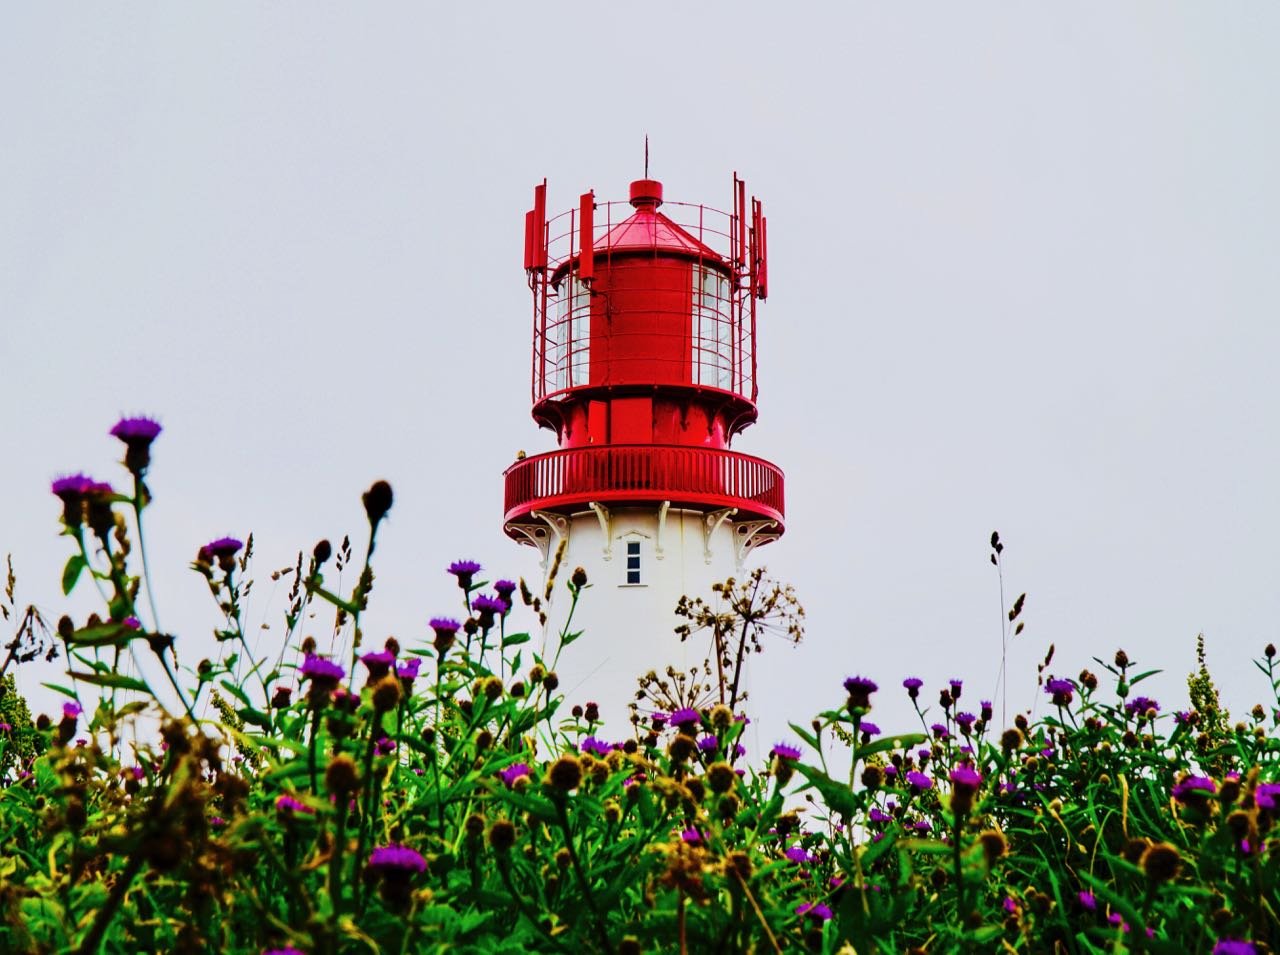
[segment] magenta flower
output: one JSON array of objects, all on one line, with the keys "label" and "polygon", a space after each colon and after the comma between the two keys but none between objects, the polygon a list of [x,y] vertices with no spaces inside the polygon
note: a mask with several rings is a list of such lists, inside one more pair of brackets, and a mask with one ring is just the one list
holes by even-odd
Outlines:
[{"label": "magenta flower", "polygon": [[1258,955],[1258,949],[1251,942],[1224,938],[1218,941],[1212,951],[1212,955]]},{"label": "magenta flower", "polygon": [[772,747],[770,754],[777,758],[788,761],[795,761],[799,760],[802,754],[801,750],[797,747],[784,743],[779,742]]},{"label": "magenta flower", "polygon": [[1072,702],[1075,686],[1070,680],[1053,678],[1045,682],[1045,693],[1051,695],[1053,704],[1057,706],[1067,706]]},{"label": "magenta flower", "polygon": [[83,712],[82,706],[75,702],[67,702],[62,705],[63,718],[73,720],[79,717]]},{"label": "magenta flower", "polygon": [[512,787],[516,780],[522,777],[529,777],[531,773],[531,769],[527,763],[519,762],[510,765],[499,771],[498,774],[508,788]]},{"label": "magenta flower", "polygon": [[933,782],[931,778],[925,774],[917,771],[911,771],[906,774],[906,781],[912,788],[918,791],[928,790],[933,787]]},{"label": "magenta flower", "polygon": [[880,735],[881,731],[877,724],[864,720],[859,723],[858,728],[863,735],[868,737]]},{"label": "magenta flower", "polygon": [[931,725],[931,730],[936,739],[943,740],[949,739],[951,735],[944,724],[936,723]]},{"label": "magenta flower", "polygon": [[1257,786],[1255,792],[1255,800],[1258,807],[1268,810],[1274,810],[1276,807],[1276,800],[1280,793],[1280,783],[1264,783]]},{"label": "magenta flower", "polygon": [[423,856],[415,850],[404,846],[389,845],[373,849],[368,861],[368,867],[376,873],[384,876],[393,875],[402,875],[426,872],[426,862]]},{"label": "magenta flower", "polygon": [[685,830],[681,834],[681,839],[684,843],[691,844],[700,844],[703,840],[701,833],[695,828],[690,828]]},{"label": "magenta flower", "polygon": [[1013,914],[1017,912],[1018,907],[1016,902],[1011,896],[1006,896],[1001,905],[1006,913]]},{"label": "magenta flower", "polygon": [[885,824],[891,822],[893,817],[887,813],[878,808],[873,806],[870,811],[869,818],[872,823],[879,824]]},{"label": "magenta flower", "polygon": [[1096,897],[1090,892],[1086,890],[1080,890],[1077,895],[1077,899],[1082,908],[1089,911],[1096,911],[1097,906]]},{"label": "magenta flower", "polygon": [[1140,716],[1144,714],[1149,710],[1160,711],[1159,703],[1153,699],[1143,696],[1138,696],[1125,704],[1125,710],[1131,715],[1136,715]]},{"label": "magenta flower", "polygon": [[512,596],[518,586],[513,580],[501,579],[492,584],[497,595],[509,605],[512,603]]},{"label": "magenta flower", "polygon": [[396,670],[396,675],[403,681],[411,683],[418,677],[422,661],[421,657],[415,657],[397,665]]},{"label": "magenta flower", "polygon": [[968,712],[960,712],[955,715],[955,720],[962,733],[967,736],[969,735],[976,720],[976,716]]},{"label": "magenta flower", "polygon": [[683,707],[675,711],[668,717],[671,724],[679,726],[701,723],[701,716],[697,709],[690,707]]},{"label": "magenta flower", "polygon": [[716,751],[719,745],[719,741],[717,736],[712,734],[707,734],[700,738],[698,742],[698,746],[699,750],[705,753]]},{"label": "magenta flower", "polygon": [[608,755],[614,748],[611,744],[593,737],[588,737],[581,742],[579,747],[581,751],[603,757]]},{"label": "magenta flower", "polygon": [[923,685],[923,681],[919,678],[911,677],[903,680],[903,686],[908,692],[910,698],[914,700],[918,698],[919,692]]},{"label": "magenta flower", "polygon": [[334,662],[314,654],[308,653],[298,671],[303,681],[312,680],[335,685],[345,677],[345,671],[343,667]]},{"label": "magenta flower", "polygon": [[858,708],[865,710],[870,708],[870,694],[878,690],[878,685],[871,679],[859,676],[846,678],[843,685],[849,696],[849,707]]},{"label": "magenta flower", "polygon": [[456,577],[459,587],[466,591],[470,590],[474,576],[482,569],[480,563],[470,560],[460,560],[454,562],[447,567],[448,572]]},{"label": "magenta flower", "polygon": [[960,698],[962,689],[962,680],[952,678],[949,682],[951,696],[953,700],[957,700]]},{"label": "magenta flower", "polygon": [[801,865],[808,864],[814,861],[814,857],[801,846],[794,846],[786,849],[783,854],[788,860]]},{"label": "magenta flower", "polygon": [[962,765],[952,770],[948,776],[956,790],[966,790],[971,793],[976,790],[982,781],[982,777],[973,767]]},{"label": "magenta flower", "polygon": [[826,905],[820,902],[807,902],[795,907],[796,914],[802,917],[808,917],[818,921],[826,921],[832,918],[832,910]]},{"label": "magenta flower", "polygon": [[395,663],[395,656],[389,651],[385,650],[363,654],[360,658],[361,662],[368,668],[370,681],[376,681],[386,675]]},{"label": "magenta flower", "polygon": [[306,954],[297,949],[292,947],[284,947],[286,948],[265,950],[261,955],[304,955]]},{"label": "magenta flower", "polygon": [[211,557],[218,558],[232,557],[242,549],[244,543],[235,537],[226,536],[212,540],[201,549],[208,553]]},{"label": "magenta flower", "polygon": [[486,630],[493,626],[496,616],[505,615],[510,608],[508,604],[500,598],[485,594],[480,594],[471,599],[472,610],[477,614],[480,626]]},{"label": "magenta flower", "polygon": [[109,434],[126,442],[135,441],[152,441],[162,430],[161,425],[153,419],[143,416],[127,417],[120,419],[110,431]]},{"label": "magenta flower", "polygon": [[1171,790],[1171,796],[1179,802],[1184,804],[1200,800],[1205,796],[1214,794],[1217,790],[1214,782],[1210,777],[1196,776],[1189,776],[1174,785]]},{"label": "magenta flower", "polygon": [[285,815],[290,815],[296,813],[309,814],[313,814],[314,810],[290,795],[287,794],[279,796],[275,803],[276,810]]}]

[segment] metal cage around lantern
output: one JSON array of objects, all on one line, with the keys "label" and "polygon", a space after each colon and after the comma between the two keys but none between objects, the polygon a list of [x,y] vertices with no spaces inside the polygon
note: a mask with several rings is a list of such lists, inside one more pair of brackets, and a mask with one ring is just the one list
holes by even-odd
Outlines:
[{"label": "metal cage around lantern", "polygon": [[[661,185],[644,179],[658,190],[662,234],[648,244],[626,225],[641,206],[634,195],[631,202],[596,202],[593,192],[582,196],[578,207],[547,219],[545,182],[536,188],[534,208],[526,215],[525,266],[534,300],[532,394],[535,406],[563,400],[582,389],[656,386],[724,392],[754,407],[758,392],[756,376],[756,302],[767,297],[767,223],[757,199],[747,200],[744,182],[734,176],[734,212],[724,212],[701,204],[661,203]],[[669,286],[647,306],[653,314],[671,319],[652,323],[662,329],[625,329],[611,323],[611,292],[621,296],[627,277],[626,260],[645,260],[644,283]],[[628,335],[648,338],[644,364],[619,357]],[[599,354],[604,338],[612,338],[613,354]],[[610,327],[610,335],[602,336],[600,327]]]}]

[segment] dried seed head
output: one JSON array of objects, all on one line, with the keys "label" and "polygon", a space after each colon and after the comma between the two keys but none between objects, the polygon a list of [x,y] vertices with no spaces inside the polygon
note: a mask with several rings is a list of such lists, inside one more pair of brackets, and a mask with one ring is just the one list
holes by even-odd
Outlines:
[{"label": "dried seed head", "polygon": [[400,680],[392,675],[387,675],[376,684],[373,689],[372,698],[375,709],[380,712],[390,711],[398,706],[403,696],[403,690]]},{"label": "dried seed head", "polygon": [[1178,849],[1168,842],[1160,842],[1148,847],[1140,858],[1140,865],[1144,872],[1151,881],[1159,883],[1169,881],[1176,877],[1181,867],[1181,859]]},{"label": "dried seed head", "polygon": [[488,836],[489,845],[497,852],[504,853],[510,850],[515,843],[516,835],[515,826],[508,820],[502,819],[495,822],[489,831]]},{"label": "dried seed head", "polygon": [[568,792],[578,788],[582,780],[583,769],[579,759],[571,755],[565,755],[556,760],[549,769],[546,782],[553,788],[561,792]]}]

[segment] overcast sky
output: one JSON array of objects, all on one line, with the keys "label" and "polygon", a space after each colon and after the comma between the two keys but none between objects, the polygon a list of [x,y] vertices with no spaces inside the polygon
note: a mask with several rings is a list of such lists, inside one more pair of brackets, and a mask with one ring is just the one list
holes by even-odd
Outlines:
[{"label": "overcast sky", "polygon": [[[14,553],[21,600],[60,613],[59,571],[69,552],[48,480],[79,468],[119,480],[119,445],[105,433],[120,413],[151,412],[165,424],[155,450],[150,544],[164,627],[177,631],[188,665],[210,651],[215,612],[187,561],[209,537],[256,534],[258,582],[248,610],[266,648],[280,635],[284,599],[266,577],[320,537],[363,533],[359,493],[376,477],[392,481],[397,500],[380,547],[369,632],[413,641],[432,615],[457,609],[443,566],[473,556],[498,574],[536,573],[535,556],[502,535],[502,472],[518,451],[552,447],[529,417],[530,300],[519,265],[532,185],[549,177],[551,209],[568,208],[585,189],[618,200],[641,173],[644,134],[668,198],[729,207],[732,172],[741,173],[770,216],[771,293],[759,323],[760,420],[734,444],[786,469],[788,533],[755,557],[797,588],[809,614],[802,648],[771,647],[752,685],[767,726],[841,701],[840,677],[861,672],[882,682],[881,724],[902,726],[900,679],[966,677],[972,700],[991,694],[999,664],[1000,602],[986,543],[993,528],[1006,540],[1006,596],[1027,590],[1026,631],[1011,647],[1010,709],[1033,702],[1035,661],[1056,642],[1055,673],[1068,676],[1117,648],[1166,673],[1149,694],[1180,709],[1198,631],[1206,634],[1212,669],[1238,716],[1268,689],[1248,661],[1280,635],[1279,378],[1280,128],[1277,124],[1280,8],[1271,3],[1179,4],[1160,2],[1053,5],[735,4],[168,4],[70,8],[10,4],[0,41],[0,552]],[[19,674],[37,701],[55,668]]]}]

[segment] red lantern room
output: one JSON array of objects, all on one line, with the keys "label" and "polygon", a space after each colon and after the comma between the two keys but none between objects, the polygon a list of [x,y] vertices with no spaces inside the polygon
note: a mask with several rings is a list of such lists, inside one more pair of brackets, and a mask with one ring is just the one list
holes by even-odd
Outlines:
[{"label": "red lantern room", "polygon": [[532,395],[534,420],[556,433],[559,450],[518,460],[506,473],[506,522],[509,535],[529,543],[529,526],[549,514],[569,515],[595,506],[655,505],[727,514],[761,543],[779,536],[783,522],[783,474],[774,464],[730,450],[732,438],[756,420],[756,305],[767,297],[767,223],[757,199],[748,201],[744,183],[734,175],[732,213],[694,204],[664,203],[662,183],[648,178],[631,183],[629,203],[596,201],[593,191],[582,195],[577,207],[548,219],[545,181],[535,189],[533,209],[526,214],[524,263],[534,301]]}]

